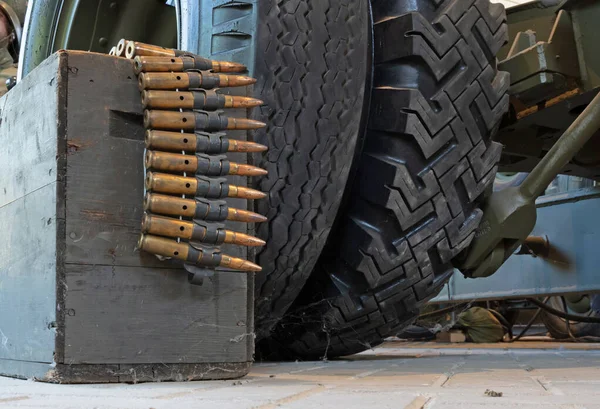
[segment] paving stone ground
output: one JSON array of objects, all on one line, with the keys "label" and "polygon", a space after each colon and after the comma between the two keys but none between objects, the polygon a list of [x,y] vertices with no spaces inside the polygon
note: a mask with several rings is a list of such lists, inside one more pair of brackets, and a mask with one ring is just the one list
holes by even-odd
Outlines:
[{"label": "paving stone ground", "polygon": [[[600,344],[562,344],[543,342],[522,342],[513,344],[475,345],[468,344],[452,345],[420,343],[389,343],[377,349],[346,359],[327,362],[257,363],[248,377],[235,381],[223,381],[126,385],[53,385],[0,377],[0,408],[39,408],[160,409],[164,408],[273,409],[300,409],[323,408],[346,409],[391,408],[395,409],[466,408],[510,408],[527,409],[531,408],[564,409],[600,408]],[[486,396],[486,390],[501,393],[501,397]]]}]

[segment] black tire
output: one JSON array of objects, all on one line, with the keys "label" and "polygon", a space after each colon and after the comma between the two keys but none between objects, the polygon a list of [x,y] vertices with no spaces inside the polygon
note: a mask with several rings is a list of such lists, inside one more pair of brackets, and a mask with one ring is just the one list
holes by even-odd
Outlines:
[{"label": "black tire", "polygon": [[[265,101],[265,107],[251,111],[252,118],[268,122],[268,128],[253,135],[256,141],[269,146],[267,155],[250,158],[253,163],[268,170],[269,175],[257,181],[256,188],[268,193],[268,198],[256,203],[255,211],[268,216],[270,222],[257,226],[257,234],[267,241],[267,245],[257,256],[257,261],[263,268],[263,272],[255,276],[256,301],[255,330],[259,339],[268,333],[296,298],[314,267],[324,246],[339,208],[356,152],[360,131],[366,87],[371,74],[369,0],[266,0],[226,4],[204,1],[189,1],[183,9],[187,14],[187,21],[194,22],[182,36],[188,49],[214,59],[232,59],[247,65],[251,76],[258,78],[253,95]],[[51,37],[57,26],[64,0],[34,0],[28,48],[25,52],[24,65],[27,73],[52,52]],[[153,22],[148,18],[130,24]],[[147,42],[151,38],[133,38],[128,37]]]},{"label": "black tire", "polygon": [[268,217],[270,223],[257,226],[258,236],[267,241],[267,245],[256,257],[264,271],[256,276],[255,330],[258,339],[266,336],[295,300],[309,276],[326,242],[341,201],[355,153],[361,122],[367,77],[370,73],[369,44],[369,0],[292,0],[288,1],[260,0],[258,4],[256,55],[253,72],[258,81],[255,87],[255,95],[267,102],[261,110],[255,110],[253,118],[268,123],[268,130],[256,133],[254,140],[270,147],[268,154],[259,158],[255,164],[268,170],[270,175],[260,179],[257,188],[268,193],[268,199],[256,202],[256,211]]},{"label": "black tire", "polygon": [[368,130],[349,206],[316,269],[297,301],[277,327],[272,338],[258,345],[261,358],[316,359],[354,354],[377,345],[415,320],[420,306],[438,293],[453,271],[453,260],[470,245],[482,216],[481,201],[492,188],[502,147],[490,141],[508,107],[509,74],[497,71],[495,55],[507,40],[504,7],[485,0],[373,0],[375,74]]},{"label": "black tire", "polygon": [[[566,339],[571,338],[571,335],[576,338],[589,337],[600,337],[600,324],[570,321],[567,329],[567,321],[560,317],[553,315],[542,310],[540,318],[546,327],[551,336],[556,339]],[[564,305],[561,297],[551,297],[546,304],[550,307],[560,311],[565,311]],[[581,314],[574,313],[567,308],[567,313],[577,315],[600,318],[600,314],[590,308],[588,312]]]}]

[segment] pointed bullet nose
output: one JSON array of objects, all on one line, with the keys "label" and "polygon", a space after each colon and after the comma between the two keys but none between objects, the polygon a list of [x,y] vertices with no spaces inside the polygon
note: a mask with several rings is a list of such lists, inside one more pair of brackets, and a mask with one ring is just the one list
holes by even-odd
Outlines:
[{"label": "pointed bullet nose", "polygon": [[235,197],[248,199],[253,200],[262,199],[266,197],[266,194],[257,190],[251,189],[252,188],[241,187],[237,187],[237,192],[234,191],[232,196],[230,197]]},{"label": "pointed bullet nose", "polygon": [[236,174],[242,176],[264,176],[269,173],[264,169],[249,165],[241,164],[232,164],[232,169],[235,165],[236,170],[232,170],[231,174]]},{"label": "pointed bullet nose", "polygon": [[232,98],[233,101],[232,106],[234,108],[252,108],[260,106],[264,104],[264,102],[258,99],[248,97],[244,97],[234,96]]},{"label": "pointed bullet nose", "polygon": [[244,65],[239,63],[222,61],[213,61],[213,68],[215,71],[227,73],[236,73],[243,72],[247,71],[247,67]]},{"label": "pointed bullet nose", "polygon": [[253,130],[262,128],[266,127],[266,124],[262,122],[250,119],[240,118],[228,118],[227,129],[234,130]]},{"label": "pointed bullet nose", "polygon": [[241,243],[240,244],[245,246],[252,247],[261,247],[266,245],[265,241],[253,236],[242,234],[240,238]]},{"label": "pointed bullet nose", "polygon": [[239,87],[251,85],[256,83],[258,81],[255,79],[250,77],[239,75],[220,75],[220,86],[225,87]]},{"label": "pointed bullet nose", "polygon": [[249,261],[245,261],[240,268],[240,269],[244,271],[255,272],[260,272],[262,271],[262,267]]},{"label": "pointed bullet nose", "polygon": [[265,216],[252,212],[246,210],[242,210],[233,208],[229,208],[228,213],[228,220],[241,222],[246,223],[262,223],[268,220]]},{"label": "pointed bullet nose", "polygon": [[268,218],[262,215],[256,213],[250,212],[250,218],[251,222],[258,223],[263,223],[268,221]]},{"label": "pointed bullet nose", "polygon": [[228,152],[240,152],[253,153],[264,152],[268,150],[268,147],[254,142],[241,141],[235,140],[229,140],[229,147]]}]

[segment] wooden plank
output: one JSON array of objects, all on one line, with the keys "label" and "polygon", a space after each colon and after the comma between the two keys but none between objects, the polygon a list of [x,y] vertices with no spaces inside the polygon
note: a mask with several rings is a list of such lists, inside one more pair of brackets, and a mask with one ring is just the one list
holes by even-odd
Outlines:
[{"label": "wooden plank", "polygon": [[[56,234],[58,221],[56,217],[57,177],[56,161],[57,151],[58,56],[52,56],[0,100],[0,142],[0,171],[3,176],[0,183],[0,286],[0,358],[5,359],[51,363],[53,359],[56,321],[55,277],[56,265]],[[40,110],[31,109],[43,103],[46,109]]]},{"label": "wooden plank", "polygon": [[[187,275],[179,264],[160,262],[154,256],[134,250],[141,230],[144,169],[140,97],[130,61],[103,56],[69,52],[69,107],[78,106],[78,110],[68,109],[68,137],[66,211],[67,247],[65,257],[66,276],[64,357],[60,362],[72,364],[153,363],[245,362],[251,360],[253,348],[252,321],[247,312],[252,310],[252,298],[245,274],[219,273],[199,288],[187,284]],[[247,249],[232,247],[224,250],[245,258]],[[246,209],[246,201],[237,201],[231,204]],[[245,224],[237,224],[238,230],[245,229]]]},{"label": "wooden plank", "polygon": [[102,364],[88,365],[79,365],[49,364],[33,362],[0,359],[0,376],[4,376],[41,381],[51,383],[71,384],[90,383],[131,383],[177,381],[184,382],[206,380],[219,380],[234,379],[246,376],[251,367],[252,362],[228,363],[166,364],[159,363],[155,364],[124,365],[115,364],[109,365]]},{"label": "wooden plank", "polygon": [[[0,208],[57,180],[55,158],[56,154],[57,88],[56,78],[58,66],[58,56],[52,56],[42,64],[20,83],[19,87],[4,95],[0,100],[0,173],[2,177],[0,181]],[[44,109],[31,109],[43,104]]]},{"label": "wooden plank", "polygon": [[233,362],[252,361],[251,348],[254,340],[251,328],[252,323],[248,320],[246,276],[242,274],[221,273],[208,280],[201,287],[189,285],[185,272],[179,269],[171,270],[158,270],[139,267],[66,265],[66,285],[68,289],[65,302],[65,341],[64,364],[111,364]]},{"label": "wooden plank", "polygon": [[144,134],[141,101],[131,61],[77,52],[69,52],[68,105],[79,109],[68,109],[67,147],[66,240],[65,263],[166,267],[156,257],[135,251],[139,236],[142,213],[144,171],[143,164]]},{"label": "wooden plank", "polygon": [[[69,52],[69,106],[80,107],[68,111],[68,135],[67,246],[66,263],[136,266],[142,265],[163,268],[171,267],[153,257],[135,251],[142,215],[144,169],[143,164],[144,146],[143,141],[142,110],[136,78],[130,61],[97,55]],[[244,258],[248,256],[247,248],[235,246],[223,246],[224,251],[231,255]],[[238,231],[246,232],[249,225],[241,223],[227,223],[228,228]],[[229,199],[231,207],[247,209],[247,200]],[[230,177],[231,183],[246,186],[248,178]],[[246,154],[230,155],[232,160],[246,163]],[[236,116],[245,116],[245,111],[230,112]],[[238,133],[236,137],[244,137],[244,133]]]},{"label": "wooden plank", "polygon": [[[0,149],[0,166],[12,160],[18,161],[6,171],[10,176],[0,209],[0,308],[0,374],[35,378],[51,382],[101,382],[224,378],[243,376],[252,361],[253,342],[252,311],[253,289],[245,274],[221,273],[206,281],[203,287],[190,286],[183,268],[135,251],[139,230],[143,189],[143,145],[138,91],[129,61],[102,56],[63,51],[52,57],[8,95],[17,95],[20,87],[24,94],[0,115],[23,118],[7,127],[0,126],[0,137],[7,141]],[[34,110],[40,94],[30,89],[61,84],[45,109]],[[47,81],[33,75],[54,60],[53,72]],[[31,169],[38,163],[52,164],[47,177]],[[45,123],[38,133],[34,125],[20,126],[20,120]],[[25,179],[19,188],[18,173],[12,171],[20,166]],[[231,248],[228,253],[244,256],[247,249]],[[234,206],[245,209],[246,201],[239,201]],[[14,138],[17,126],[22,138]],[[23,157],[33,149],[35,155]]]}]

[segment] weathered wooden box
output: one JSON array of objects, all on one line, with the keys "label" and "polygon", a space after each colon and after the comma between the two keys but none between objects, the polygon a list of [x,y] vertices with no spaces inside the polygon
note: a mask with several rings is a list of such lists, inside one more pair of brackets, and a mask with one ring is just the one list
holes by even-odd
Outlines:
[{"label": "weathered wooden box", "polygon": [[[142,214],[144,133],[139,92],[131,61],[90,53],[62,51],[52,56],[0,100],[0,374],[52,382],[126,382],[236,378],[247,373],[253,355],[252,282],[245,274],[219,273],[200,286],[191,286],[183,269],[136,250]],[[245,257],[242,249],[227,249],[230,254]],[[245,209],[247,203],[239,201],[231,204]],[[242,232],[245,226],[230,225]],[[244,162],[244,157],[234,157],[236,161]]]}]

